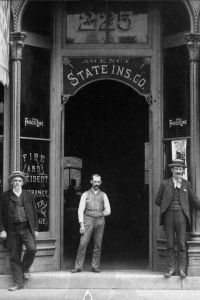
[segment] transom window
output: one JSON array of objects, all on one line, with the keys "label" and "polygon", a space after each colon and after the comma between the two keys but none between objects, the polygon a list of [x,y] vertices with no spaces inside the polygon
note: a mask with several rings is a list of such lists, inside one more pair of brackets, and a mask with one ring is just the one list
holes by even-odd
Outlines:
[{"label": "transom window", "polygon": [[148,6],[144,3],[134,2],[117,2],[88,2],[80,3],[77,4],[73,2],[66,3],[66,9],[64,21],[65,35],[65,43],[137,43],[142,44],[148,42]]}]

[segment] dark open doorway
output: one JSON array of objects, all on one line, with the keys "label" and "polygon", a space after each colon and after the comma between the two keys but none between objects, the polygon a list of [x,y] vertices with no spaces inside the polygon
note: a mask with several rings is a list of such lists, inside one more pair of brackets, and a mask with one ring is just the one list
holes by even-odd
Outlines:
[{"label": "dark open doorway", "polygon": [[[129,87],[116,81],[104,80],[95,82],[81,89],[76,95],[72,97],[66,105],[65,116],[65,140],[64,155],[79,157],[83,162],[81,181],[81,192],[90,188],[89,180],[92,173],[100,173],[103,181],[102,188],[107,194],[110,201],[112,213],[107,219],[104,237],[102,255],[102,269],[148,269],[149,243],[149,207],[148,164],[149,120],[149,109],[144,97],[140,95]],[[69,268],[73,267],[79,240],[77,212],[77,203],[73,212],[76,221],[72,220],[72,210],[68,206],[67,198],[65,204],[64,229],[64,255],[65,259],[64,268]],[[88,251],[88,264],[91,259],[91,248],[89,244]]]}]

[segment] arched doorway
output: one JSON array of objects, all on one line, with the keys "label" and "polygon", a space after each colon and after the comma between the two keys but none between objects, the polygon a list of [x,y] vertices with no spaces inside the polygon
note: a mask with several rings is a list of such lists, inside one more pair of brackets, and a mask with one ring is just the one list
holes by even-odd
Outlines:
[{"label": "arched doorway", "polygon": [[[148,154],[149,132],[149,107],[145,100],[145,98],[126,85],[112,80],[100,80],[92,83],[83,88],[74,96],[69,101],[66,106],[65,115],[64,148],[64,156],[75,156],[81,158],[83,162],[81,185],[82,192],[90,188],[89,181],[91,174],[98,173],[102,175],[103,184],[102,188],[108,195],[110,201],[112,212],[107,221],[104,237],[102,256],[102,268],[107,269],[140,269],[148,268],[149,242],[149,208],[148,175]],[[65,268],[72,267],[74,262],[79,241],[77,211],[75,215],[76,220],[72,229],[72,222],[68,221],[70,217],[70,209],[64,217],[64,238],[66,242],[64,246]],[[88,255],[88,262],[86,256],[86,270],[91,258]],[[91,251],[90,245],[87,252]]]}]

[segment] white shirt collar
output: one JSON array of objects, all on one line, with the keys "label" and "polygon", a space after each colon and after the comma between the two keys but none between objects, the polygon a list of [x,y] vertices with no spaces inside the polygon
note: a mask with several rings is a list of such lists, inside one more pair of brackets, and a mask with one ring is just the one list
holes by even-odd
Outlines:
[{"label": "white shirt collar", "polygon": [[99,188],[98,190],[94,190],[92,187],[91,189],[96,195],[99,191]]},{"label": "white shirt collar", "polygon": [[174,188],[179,188],[180,190],[182,182],[182,178],[178,179],[177,179],[173,177],[172,176],[173,184],[174,184]]}]

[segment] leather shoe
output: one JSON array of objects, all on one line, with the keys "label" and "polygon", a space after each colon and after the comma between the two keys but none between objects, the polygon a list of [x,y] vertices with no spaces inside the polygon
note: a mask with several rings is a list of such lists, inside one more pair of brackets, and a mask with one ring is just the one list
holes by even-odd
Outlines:
[{"label": "leather shoe", "polygon": [[97,268],[92,268],[92,272],[99,273],[101,272],[101,270]]},{"label": "leather shoe", "polygon": [[186,276],[185,272],[182,270],[181,271],[180,269],[179,274],[181,278],[185,278]]},{"label": "leather shoe", "polygon": [[21,289],[23,289],[23,286],[15,285],[8,288],[9,291],[15,291]]},{"label": "leather shoe", "polygon": [[71,273],[77,273],[82,271],[82,270],[78,268],[75,268],[71,270]]},{"label": "leather shoe", "polygon": [[174,275],[175,275],[175,271],[173,270],[169,270],[171,271],[166,272],[164,275],[165,278],[169,278]]}]

